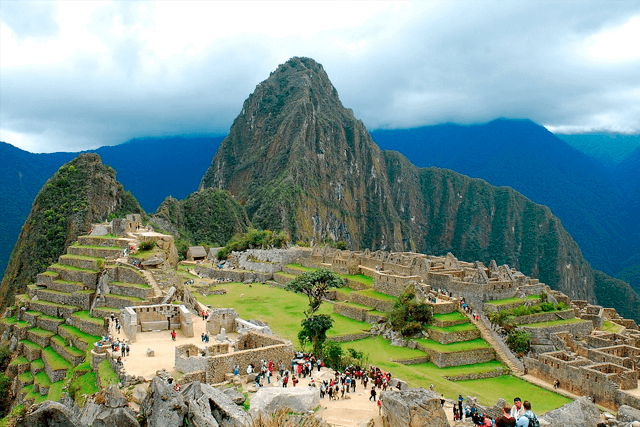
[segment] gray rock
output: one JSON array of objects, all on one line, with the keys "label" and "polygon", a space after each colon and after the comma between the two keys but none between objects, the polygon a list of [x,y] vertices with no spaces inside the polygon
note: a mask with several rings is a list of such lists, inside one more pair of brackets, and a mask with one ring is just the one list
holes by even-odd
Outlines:
[{"label": "gray rock", "polygon": [[616,419],[619,421],[627,422],[640,421],[640,410],[634,408],[627,405],[620,406],[616,415]]},{"label": "gray rock", "polygon": [[111,385],[106,389],[104,393],[105,397],[105,401],[104,406],[111,408],[127,407],[127,400],[123,393],[119,390],[117,386]]},{"label": "gray rock", "polygon": [[448,427],[449,425],[446,415],[440,403],[440,398],[434,391],[419,388],[405,391],[387,391],[382,393],[380,398],[382,402],[383,422],[384,426],[402,427],[419,426],[442,427]]},{"label": "gray rock", "polygon": [[110,408],[99,413],[90,425],[92,427],[140,427],[140,426],[133,411],[130,408],[120,407],[118,408]]},{"label": "gray rock", "polygon": [[19,427],[83,427],[85,426],[70,408],[58,402],[46,401],[38,405],[32,407],[30,412],[16,425]]},{"label": "gray rock", "polygon": [[133,390],[132,395],[132,399],[135,403],[140,404],[144,399],[147,395],[146,387],[143,385],[137,385]]},{"label": "gray rock", "polygon": [[18,341],[16,335],[12,336],[10,344],[10,350],[11,352],[15,352],[16,350]]},{"label": "gray rock", "polygon": [[409,389],[409,385],[404,381],[397,378],[392,378],[389,383],[390,387],[394,389],[397,389],[398,382],[400,385],[400,390],[407,390]]},{"label": "gray rock", "polygon": [[149,348],[148,347],[146,354],[147,352],[147,357],[154,357],[155,355],[155,353],[153,349]]},{"label": "gray rock", "polygon": [[233,402],[237,405],[243,405],[246,400],[246,398],[243,394],[238,392],[236,389],[232,388],[227,388],[223,389],[223,391],[226,395],[230,397]]},{"label": "gray rock", "polygon": [[[597,427],[600,420],[600,415],[599,411],[595,405],[585,397],[580,398],[557,409],[549,412],[543,416],[539,417],[542,425],[542,420],[549,423],[551,426],[574,427]],[[535,412],[535,407],[531,409]]]},{"label": "gray rock", "polygon": [[281,408],[290,408],[291,412],[300,413],[306,413],[315,409],[320,404],[319,389],[311,387],[281,388],[282,387],[263,387],[258,390],[255,395],[251,397],[249,414],[256,415],[262,412],[270,414]]},{"label": "gray rock", "polygon": [[110,233],[107,227],[103,225],[97,225],[92,229],[91,234],[91,236],[104,236]]},{"label": "gray rock", "polygon": [[150,426],[165,426],[170,427],[183,425],[184,417],[188,412],[188,408],[183,399],[182,395],[175,391],[173,386],[167,383],[156,375],[151,382],[149,389],[150,393],[145,397],[140,406],[140,412],[145,415]]},{"label": "gray rock", "polygon": [[162,264],[164,261],[164,259],[160,257],[153,257],[146,260],[141,263],[144,266],[156,266]]},{"label": "gray rock", "polygon": [[182,396],[189,404],[189,414],[194,425],[198,427],[215,427],[219,426],[228,427],[242,427],[250,425],[250,420],[246,413],[236,405],[232,399],[222,391],[209,385],[195,381],[186,385],[182,392]]}]

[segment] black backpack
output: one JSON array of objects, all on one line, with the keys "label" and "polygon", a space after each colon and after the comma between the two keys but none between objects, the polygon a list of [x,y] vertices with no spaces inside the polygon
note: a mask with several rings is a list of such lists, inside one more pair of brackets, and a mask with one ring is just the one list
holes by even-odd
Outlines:
[{"label": "black backpack", "polygon": [[532,412],[531,411],[531,415],[525,413],[525,415],[524,416],[528,418],[529,422],[529,427],[540,427],[540,425],[539,420],[538,420],[536,415]]}]

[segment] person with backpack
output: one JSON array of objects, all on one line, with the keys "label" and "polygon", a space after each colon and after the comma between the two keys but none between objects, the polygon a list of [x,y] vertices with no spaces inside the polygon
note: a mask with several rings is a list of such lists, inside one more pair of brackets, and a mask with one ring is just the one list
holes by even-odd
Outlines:
[{"label": "person with backpack", "polygon": [[539,427],[540,425],[536,414],[532,412],[531,407],[531,402],[524,400],[523,405],[525,412],[518,420],[516,424],[517,427]]},{"label": "person with backpack", "polygon": [[516,427],[516,421],[510,414],[511,410],[511,406],[506,402],[503,407],[503,415],[495,420],[495,427]]}]

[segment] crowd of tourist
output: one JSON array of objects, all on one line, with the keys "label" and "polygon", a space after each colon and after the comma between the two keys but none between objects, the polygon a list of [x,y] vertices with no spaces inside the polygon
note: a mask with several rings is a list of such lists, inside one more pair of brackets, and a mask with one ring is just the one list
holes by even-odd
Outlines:
[{"label": "crowd of tourist", "polygon": [[539,427],[537,416],[531,409],[531,403],[527,401],[522,402],[519,397],[515,397],[513,406],[506,402],[503,408],[503,414],[494,419],[484,413],[480,412],[475,403],[470,406],[463,407],[464,398],[460,394],[458,400],[458,404],[453,406],[453,412],[454,420],[460,420],[464,417],[466,419],[471,419],[474,424],[478,426],[495,427]]}]

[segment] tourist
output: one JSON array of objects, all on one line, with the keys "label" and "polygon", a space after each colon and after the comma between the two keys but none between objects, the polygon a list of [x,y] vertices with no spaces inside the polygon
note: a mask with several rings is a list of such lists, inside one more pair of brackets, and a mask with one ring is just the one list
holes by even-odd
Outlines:
[{"label": "tourist", "polygon": [[510,415],[511,409],[511,405],[505,403],[503,407],[503,412],[502,416],[497,418],[495,421],[495,427],[515,427],[517,421]]},{"label": "tourist", "polygon": [[180,392],[180,387],[178,383],[176,383],[175,390],[176,392]]},{"label": "tourist", "polygon": [[376,386],[372,386],[370,394],[370,399],[369,397],[370,402],[373,398],[374,403],[376,401],[376,397],[377,393],[375,387]]},{"label": "tourist", "polygon": [[523,415],[518,418],[516,425],[518,427],[535,427],[539,426],[539,422],[535,413],[532,412],[531,407],[531,403],[525,400],[522,405],[525,411]]},{"label": "tourist", "polygon": [[514,406],[511,408],[510,415],[513,418],[517,421],[525,413],[525,409],[523,408],[521,399],[519,397],[515,397],[514,400]]},{"label": "tourist", "polygon": [[253,371],[253,366],[252,364],[248,364],[246,371],[247,374],[251,374]]},{"label": "tourist", "polygon": [[379,399],[377,403],[378,408],[379,412],[379,417],[381,414],[381,408],[382,404],[381,403],[381,399]]},{"label": "tourist", "polygon": [[205,334],[205,343],[207,343],[208,344],[210,339],[209,334],[207,331]]},{"label": "tourist", "polygon": [[205,335],[204,331],[201,335],[201,342],[204,342],[205,340]]},{"label": "tourist", "polygon": [[494,426],[493,421],[492,419],[484,414],[482,414],[486,416],[484,416],[484,420],[483,427],[492,427]]},{"label": "tourist", "polygon": [[329,399],[330,401],[333,400],[333,387],[334,386],[330,385],[327,390],[328,396],[329,394]]},{"label": "tourist", "polygon": [[292,380],[293,387],[297,387],[296,386],[299,381],[296,377],[297,376],[293,375]]},{"label": "tourist", "polygon": [[176,334],[175,330],[172,330],[171,333],[172,340],[175,341],[176,339],[177,334]]},{"label": "tourist", "polygon": [[283,388],[287,388],[288,382],[289,382],[289,378],[288,375],[283,378]]},{"label": "tourist", "polygon": [[[441,407],[444,407],[445,399],[444,394],[442,394],[441,397]],[[400,390],[400,386],[399,388],[400,382],[398,382],[397,385],[398,390]]]},{"label": "tourist", "polygon": [[464,399],[461,394],[460,394],[458,398],[458,411],[460,415],[460,418],[462,418],[463,411],[462,410],[462,406]]},{"label": "tourist", "polygon": [[234,375],[237,376],[239,375],[239,365],[237,364],[235,364],[234,369]]}]

